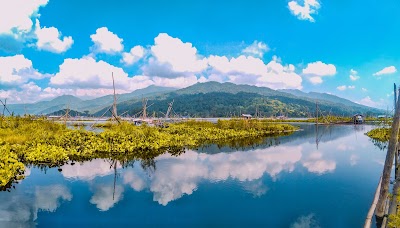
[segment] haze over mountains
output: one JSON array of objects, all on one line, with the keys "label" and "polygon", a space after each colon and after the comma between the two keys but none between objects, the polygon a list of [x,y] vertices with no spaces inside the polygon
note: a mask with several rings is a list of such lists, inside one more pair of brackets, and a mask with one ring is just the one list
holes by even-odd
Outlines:
[{"label": "haze over mountains", "polygon": [[[290,117],[308,117],[314,115],[316,100],[322,114],[345,115],[352,115],[356,113],[362,113],[368,115],[375,115],[384,113],[384,111],[358,104],[346,99],[324,93],[318,93],[314,92],[306,93],[299,90],[274,90],[269,88],[246,85],[238,85],[231,83],[205,82],[207,83],[198,83],[183,89],[177,89],[165,87],[150,86],[143,89],[136,90],[130,93],[117,95],[118,99],[118,113],[125,113],[132,116],[139,112],[142,108],[142,99],[145,97],[149,99],[148,104],[149,106],[148,111],[149,115],[162,116],[166,111],[169,103],[174,100],[173,108],[175,113],[186,116],[209,117],[221,117],[238,115],[242,113],[246,113],[255,114],[257,109],[262,116],[267,116],[286,115]],[[85,100],[69,95],[65,95],[56,98],[50,101],[43,101],[32,104],[18,104],[8,105],[9,109],[17,115],[23,115],[24,113],[35,114],[50,114],[68,108],[82,113],[87,112],[92,115],[99,116],[107,112],[113,101],[113,96],[109,95],[89,100]]]}]

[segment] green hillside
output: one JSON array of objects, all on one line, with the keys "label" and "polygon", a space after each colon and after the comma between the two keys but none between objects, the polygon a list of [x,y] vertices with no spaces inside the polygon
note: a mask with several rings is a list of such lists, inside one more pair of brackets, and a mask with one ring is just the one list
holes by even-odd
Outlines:
[{"label": "green hillside", "polygon": [[[240,92],[236,93],[218,92],[199,93],[187,94],[180,94],[180,90],[175,93],[170,93],[161,97],[156,97],[148,101],[149,107],[147,111],[148,115],[163,116],[167,109],[168,103],[174,100],[174,104],[173,108],[176,114],[183,116],[206,117],[222,117],[239,116],[240,114],[247,113],[254,115],[257,109],[261,116],[269,117],[273,116],[284,115],[291,117],[310,117],[314,115],[315,111],[315,102],[306,99],[302,99],[292,96],[281,96],[277,95],[271,96],[265,96],[255,93]],[[381,113],[381,111],[367,107],[361,107],[348,106],[331,102],[324,101],[318,105],[322,115],[340,115],[349,116],[359,112],[369,115],[375,115]],[[133,100],[125,102],[119,103],[118,106],[119,113],[126,113],[131,116],[139,113],[142,108],[142,101],[138,100]],[[106,110],[102,110],[94,115],[102,115]]]},{"label": "green hillside", "polygon": [[[63,109],[69,108],[75,110],[82,112],[87,111],[90,113],[94,113],[104,108],[112,105],[113,101],[113,95],[109,95],[93,99],[87,100],[83,100],[74,96],[70,95],[64,95],[48,101],[41,101],[36,103],[30,104],[15,104],[7,105],[10,111],[14,112],[15,115],[32,114],[36,115],[53,113]],[[141,98],[144,96],[154,96],[170,92],[177,89],[166,87],[150,86],[143,89],[139,89],[134,91],[130,93],[122,94],[117,94],[118,102],[122,102],[137,98]]]},{"label": "green hillside", "polygon": [[[343,115],[348,116],[357,113],[361,113],[369,115],[375,115],[384,113],[384,111],[358,104],[346,99],[329,94],[312,92],[306,93],[299,90],[274,90],[269,88],[246,85],[238,85],[231,83],[205,82],[207,83],[198,83],[188,87],[178,90],[171,88],[152,86],[125,94],[118,94],[118,114],[124,113],[129,115],[133,115],[139,112],[142,108],[142,98],[148,98],[150,106],[148,110],[149,115],[161,116],[166,112],[169,102],[174,101],[174,111],[181,116],[216,117],[237,116],[243,113],[255,114],[257,109],[262,116],[269,116],[286,115],[290,117],[309,117],[314,115],[316,102],[318,102],[322,115]],[[113,96],[109,95],[94,99],[88,100],[82,100],[76,97],[67,95],[59,97],[49,101],[43,101],[32,104],[9,105],[9,109],[16,114],[23,114],[26,112],[32,114],[46,114],[53,113],[68,107],[82,113],[88,112],[98,116],[103,114],[112,104],[113,100]]]}]

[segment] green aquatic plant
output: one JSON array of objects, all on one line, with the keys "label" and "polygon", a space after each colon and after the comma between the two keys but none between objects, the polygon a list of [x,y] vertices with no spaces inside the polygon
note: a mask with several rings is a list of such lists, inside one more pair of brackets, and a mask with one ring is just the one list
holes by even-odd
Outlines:
[{"label": "green aquatic plant", "polygon": [[35,119],[31,117],[0,117],[0,144],[7,155],[2,157],[9,159],[4,161],[8,165],[3,165],[4,172],[0,186],[5,185],[24,168],[23,163],[27,165],[50,166],[48,167],[59,166],[69,161],[84,161],[99,158],[111,158],[127,163],[132,160],[152,160],[157,156],[166,152],[176,155],[183,153],[186,148],[194,149],[208,144],[229,145],[236,147],[254,145],[266,136],[273,136],[285,134],[295,131],[296,127],[286,124],[269,123],[264,121],[236,119],[228,120],[219,120],[216,124],[204,121],[190,121],[166,124],[161,127],[151,127],[147,125],[137,126],[127,122],[111,125],[101,133],[95,133],[82,129],[68,129],[63,125],[43,119]]},{"label": "green aquatic plant", "polygon": [[30,163],[42,163],[57,164],[61,164],[68,160],[69,158],[65,149],[61,147],[53,145],[39,144],[36,145],[36,146],[29,149],[26,152],[25,160]]},{"label": "green aquatic plant", "polygon": [[18,160],[18,156],[15,153],[11,152],[11,149],[9,145],[4,145],[0,146],[0,190],[3,190],[4,187],[9,186],[10,186],[12,182],[23,178],[23,173],[25,168],[23,163]]},{"label": "green aquatic plant", "polygon": [[367,136],[371,138],[379,141],[384,142],[388,141],[390,137],[390,134],[391,128],[375,128],[366,133]]}]

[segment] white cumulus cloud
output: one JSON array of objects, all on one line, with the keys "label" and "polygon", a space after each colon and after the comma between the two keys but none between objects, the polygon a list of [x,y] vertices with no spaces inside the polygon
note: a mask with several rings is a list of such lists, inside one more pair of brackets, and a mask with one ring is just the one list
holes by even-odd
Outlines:
[{"label": "white cumulus cloud", "polygon": [[337,89],[341,91],[343,91],[347,89],[355,89],[355,86],[354,85],[350,86],[342,85],[343,86],[338,86]]},{"label": "white cumulus cloud", "polygon": [[123,51],[123,44],[122,46],[123,39],[120,38],[115,34],[110,31],[109,31],[107,27],[101,27],[96,30],[96,33],[91,35],[90,37],[91,39],[94,43],[93,51],[96,53],[101,53],[114,54]]},{"label": "white cumulus cloud", "polygon": [[346,90],[347,86],[343,85],[342,86],[338,86],[337,89],[341,91],[342,91]]},{"label": "white cumulus cloud", "polygon": [[30,1],[22,0],[0,0],[0,34],[5,34],[14,36],[16,38],[22,34],[26,34],[31,32],[33,25],[32,17],[37,17],[37,14],[40,7],[46,6],[49,0],[28,0]]},{"label": "white cumulus cloud", "polygon": [[50,28],[45,27],[41,28],[40,25],[39,20],[36,20],[36,28],[35,33],[37,37],[37,40],[36,45],[39,50],[45,50],[56,53],[62,53],[68,50],[72,45],[74,41],[73,40],[71,36],[61,38],[62,36],[58,29],[54,27],[48,27]]},{"label": "white cumulus cloud", "polygon": [[178,88],[182,88],[190,86],[197,83],[198,82],[200,82],[198,78],[196,76],[192,75],[193,76],[179,77],[170,79],[172,78],[154,77],[153,76],[151,80],[155,83],[153,84],[157,86],[171,87]]},{"label": "white cumulus cloud", "polygon": [[187,75],[192,75],[201,72],[207,68],[207,59],[198,55],[196,47],[194,47],[191,43],[187,42],[183,42],[178,38],[172,37],[165,33],[160,33],[155,39],[155,44],[151,48],[152,59],[150,59],[149,66],[145,67],[144,70],[148,75],[155,76],[168,77],[172,78]]},{"label": "white cumulus cloud", "polygon": [[372,107],[377,107],[379,104],[379,102],[376,102],[372,100],[369,96],[364,97],[366,98],[361,99],[359,103],[363,105],[369,106]]},{"label": "white cumulus cloud", "polygon": [[315,21],[311,14],[315,14],[320,7],[318,0],[303,0],[303,6],[298,3],[302,1],[296,0],[293,1],[290,1],[288,4],[289,9],[293,15],[297,16],[298,19],[303,20],[308,20],[312,22],[314,22]]},{"label": "white cumulus cloud", "polygon": [[44,50],[56,53],[60,53],[64,52],[70,48],[73,42],[72,36],[62,38],[61,32],[56,27],[45,27],[41,28],[39,21],[40,14],[38,13],[40,8],[46,6],[49,0],[0,0],[0,49],[4,50],[8,52],[14,53],[21,49],[27,42],[29,47],[35,46],[40,50]]},{"label": "white cumulus cloud", "polygon": [[360,79],[360,76],[358,76],[358,72],[352,69],[350,71],[350,76],[349,77],[352,81],[356,81],[356,80]]},{"label": "white cumulus cloud", "polygon": [[112,89],[113,84],[112,81],[112,73],[114,76],[116,88],[123,91],[130,92],[134,89],[146,87],[149,85],[154,84],[146,77],[128,77],[128,75],[122,68],[116,67],[102,60],[98,61],[91,57],[85,57],[78,59],[65,59],[63,63],[60,66],[60,70],[50,80],[50,85],[60,88],[67,88],[69,89],[74,88],[97,89],[101,88]]},{"label": "white cumulus cloud", "polygon": [[0,57],[0,85],[14,86],[23,84],[27,82],[31,79],[41,79],[50,75],[42,74],[33,68],[32,61],[28,59],[23,55],[16,55],[14,56]]},{"label": "white cumulus cloud", "polygon": [[375,76],[379,76],[388,74],[392,74],[397,72],[397,70],[395,66],[388,66],[390,67],[386,67],[379,71],[373,74]]},{"label": "white cumulus cloud", "polygon": [[320,61],[316,61],[318,62],[309,63],[306,68],[302,70],[303,75],[307,76],[312,84],[321,84],[323,81],[322,77],[328,76],[332,76],[336,74],[336,67],[332,64],[327,64]]},{"label": "white cumulus cloud", "polygon": [[[275,89],[302,89],[302,79],[293,64],[282,63],[281,59],[275,56],[268,62],[264,62],[260,57],[262,51],[267,51],[268,47],[264,43],[255,41],[252,46],[243,51],[249,54],[232,57],[212,55],[206,57],[199,54],[197,48],[190,43],[163,33],[159,34],[154,40],[154,44],[148,48],[139,45],[135,46],[128,52],[123,52],[122,39],[105,27],[101,27],[91,37],[95,44],[92,48],[92,54],[78,58],[66,58],[59,67],[59,71],[52,75],[40,73],[32,67],[31,61],[21,56],[13,57],[21,60],[15,61],[10,57],[0,57],[0,68],[4,58],[4,67],[0,69],[0,83],[10,85],[21,85],[26,84],[25,89],[7,90],[0,90],[1,94],[13,97],[17,104],[22,100],[36,101],[45,98],[51,98],[65,94],[83,97],[97,97],[113,93],[111,73],[114,75],[117,93],[126,93],[152,85],[180,88],[186,87],[199,82],[215,81],[222,82],[231,82],[237,84],[246,84]],[[62,37],[61,33],[55,28],[40,28],[40,23],[38,22],[37,30],[39,38],[37,42],[38,48],[55,52],[65,52],[73,42],[72,38],[68,41],[70,37]],[[131,65],[141,60],[138,69],[137,75],[130,75],[122,68],[111,64],[103,60],[96,60],[94,54],[102,52],[107,53],[121,53],[121,62],[126,66]],[[50,77],[49,83],[46,87],[36,88],[39,83],[28,84],[29,80],[41,79],[45,77]],[[318,71],[316,76],[310,75],[310,80],[319,83],[323,81]],[[49,31],[51,36],[42,35],[39,33]],[[319,63],[328,66],[328,72],[331,64]],[[313,68],[311,63],[308,68]],[[26,97],[32,95],[32,99]]]},{"label": "white cumulus cloud", "polygon": [[218,77],[216,81],[227,81],[239,84],[246,84],[269,87],[274,89],[293,88],[302,89],[302,79],[299,75],[295,73],[295,67],[291,64],[285,66],[276,60],[272,60],[266,65],[261,59],[250,56],[244,56],[242,55],[236,58],[228,58],[224,56],[212,56],[208,57],[208,63],[212,69],[214,76],[210,78]]},{"label": "white cumulus cloud", "polygon": [[310,77],[309,80],[312,84],[321,84],[323,81],[321,77]]},{"label": "white cumulus cloud", "polygon": [[145,49],[141,46],[140,47],[139,45],[134,47],[129,51],[131,52],[124,52],[122,55],[123,58],[122,61],[124,63],[127,65],[131,65],[135,63],[143,57],[144,57],[145,53]]},{"label": "white cumulus cloud", "polygon": [[265,53],[269,51],[270,49],[267,44],[266,44],[262,42],[254,41],[251,45],[242,50],[242,53],[255,56],[255,57],[259,57],[262,58],[264,54]]}]

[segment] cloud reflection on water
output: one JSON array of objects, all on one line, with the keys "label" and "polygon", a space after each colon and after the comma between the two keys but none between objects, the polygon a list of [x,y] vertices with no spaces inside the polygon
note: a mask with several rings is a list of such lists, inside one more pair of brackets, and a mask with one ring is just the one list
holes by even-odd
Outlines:
[{"label": "cloud reflection on water", "polygon": [[302,163],[305,168],[310,172],[316,173],[318,174],[322,174],[326,172],[331,172],[335,170],[336,168],[336,162],[333,160],[329,160],[323,159],[323,156],[321,152],[314,152],[310,154],[309,154],[308,158]]},{"label": "cloud reflection on water", "polygon": [[301,216],[289,227],[294,228],[318,228],[320,227],[316,219],[314,214],[312,213],[306,216]]},{"label": "cloud reflection on water", "polygon": [[154,173],[149,176],[136,168],[125,172],[124,175],[124,183],[130,185],[134,190],[139,191],[148,188],[153,194],[153,200],[163,205],[180,198],[184,195],[190,195],[197,189],[198,183],[202,180],[207,180],[211,182],[224,181],[230,179],[235,179],[242,182],[246,190],[251,190],[253,194],[259,196],[266,193],[268,187],[262,186],[262,182],[251,182],[262,178],[265,173],[274,178],[283,171],[291,172],[295,169],[295,164],[301,160],[302,156],[302,146],[282,146],[278,147],[242,152],[211,154],[199,153],[190,150],[178,157],[173,157],[167,154],[161,156],[157,158],[157,167]]},{"label": "cloud reflection on water", "polygon": [[115,190],[113,186],[99,185],[94,187],[94,194],[90,200],[90,203],[96,205],[97,208],[101,211],[107,211],[120,201],[123,197],[124,188],[123,187],[119,185],[115,186]]},{"label": "cloud reflection on water", "polygon": [[0,195],[2,204],[0,204],[0,227],[35,227],[35,222],[38,216],[38,212],[42,211],[55,212],[62,202],[72,200],[72,195],[69,189],[63,185],[55,184],[57,185],[41,186],[35,187],[34,193],[19,194],[16,192],[9,193],[13,196],[5,195]]},{"label": "cloud reflection on water", "polygon": [[[127,170],[122,171],[122,181],[136,191],[141,191],[146,190],[153,193],[153,200],[163,205],[180,198],[184,195],[190,195],[197,190],[199,183],[203,180],[214,182],[225,181],[231,179],[239,181],[245,190],[256,196],[262,196],[267,192],[268,188],[260,180],[267,173],[274,181],[282,171],[291,172],[295,169],[297,163],[305,167],[309,171],[320,175],[328,172],[333,172],[337,166],[335,160],[324,159],[321,152],[306,153],[302,145],[282,145],[277,147],[273,147],[228,153],[207,154],[189,150],[177,157],[168,154],[164,154],[156,158],[156,169],[150,173],[141,166],[135,166]],[[62,174],[66,177],[72,179],[77,179],[91,182],[96,176],[107,176],[113,174],[114,169],[110,169],[110,163],[105,160],[98,159],[87,163],[79,164],[72,166],[64,166]],[[121,186],[117,186],[115,193],[116,199],[112,200],[113,187],[97,186],[94,191],[94,194],[90,201],[103,211],[108,210],[121,200],[123,189]]]},{"label": "cloud reflection on water", "polygon": [[[78,162],[74,165],[64,165],[60,168],[62,168],[62,174],[65,178],[72,179],[76,179],[89,181],[95,179],[93,178],[105,176],[112,174],[114,171],[109,167],[111,167],[110,163],[105,160],[101,159],[95,159],[89,162]],[[118,166],[120,167],[119,163]]]}]

